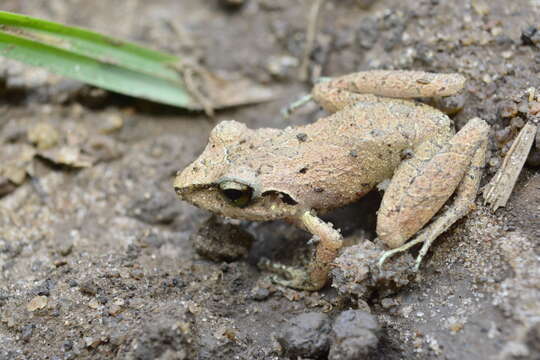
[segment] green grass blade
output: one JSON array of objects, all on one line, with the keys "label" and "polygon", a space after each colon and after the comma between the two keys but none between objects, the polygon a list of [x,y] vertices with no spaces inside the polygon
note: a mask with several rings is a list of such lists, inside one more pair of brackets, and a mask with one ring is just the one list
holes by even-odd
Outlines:
[{"label": "green grass blade", "polygon": [[171,105],[192,109],[200,109],[200,105],[189,96],[179,74],[174,68],[175,64],[180,64],[180,59],[174,56],[144,48],[135,44],[119,40],[86,30],[17,14],[0,11],[0,54],[29,64],[46,68],[56,73],[113,91]]}]

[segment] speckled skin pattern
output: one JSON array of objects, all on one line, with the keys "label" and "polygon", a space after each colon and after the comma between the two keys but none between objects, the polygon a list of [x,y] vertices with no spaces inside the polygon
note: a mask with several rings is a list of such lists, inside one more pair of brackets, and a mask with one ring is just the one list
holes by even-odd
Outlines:
[{"label": "speckled skin pattern", "polygon": [[[223,121],[213,129],[207,146],[199,158],[178,174],[174,186],[181,198],[203,208],[228,217],[259,221],[286,219],[317,235],[320,239],[315,256],[307,272],[280,267],[275,270],[287,273],[290,279],[278,282],[297,288],[317,289],[325,285],[329,268],[341,245],[341,235],[332,226],[321,221],[314,215],[355,201],[385,180],[391,180],[378,213],[377,234],[391,249],[401,246],[424,226],[445,203],[467,175],[474,177],[473,183],[465,188],[467,196],[462,207],[468,208],[476,193],[480,176],[479,169],[483,166],[488,126],[481,119],[473,119],[455,137],[451,120],[439,110],[424,104],[392,97],[407,97],[452,95],[463,87],[465,79],[458,74],[433,74],[422,72],[388,71],[373,71],[348,75],[315,85],[312,97],[331,114],[309,125],[282,129],[250,129],[237,121]],[[237,207],[223,195],[220,186],[224,181],[250,188],[251,198],[247,206]],[[432,243],[430,236],[422,241]]]}]

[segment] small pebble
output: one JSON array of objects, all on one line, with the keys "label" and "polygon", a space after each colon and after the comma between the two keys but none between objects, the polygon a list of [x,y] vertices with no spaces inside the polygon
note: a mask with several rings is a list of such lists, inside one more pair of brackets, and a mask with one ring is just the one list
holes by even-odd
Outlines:
[{"label": "small pebble", "polygon": [[513,128],[517,129],[521,129],[525,124],[524,120],[518,117],[513,117],[510,123],[510,124]]},{"label": "small pebble", "polygon": [[48,296],[50,295],[50,289],[53,285],[51,281],[49,280],[47,280],[42,283],[42,284],[35,288],[33,292],[37,295]]},{"label": "small pebble", "polygon": [[449,96],[438,98],[436,100],[436,107],[445,113],[449,115],[453,115],[462,110],[464,106],[466,101],[466,97],[464,93],[460,93],[460,94]]},{"label": "small pebble", "polygon": [[517,106],[518,112],[524,115],[528,114],[529,110],[529,105],[527,100],[520,102]]},{"label": "small pebble", "polygon": [[512,134],[512,128],[509,126],[502,129],[496,131],[494,135],[497,142],[501,144],[502,144],[508,141],[510,138]]},{"label": "small pebble", "polygon": [[499,113],[502,118],[511,118],[517,115],[518,113],[518,108],[515,102],[507,100],[502,102],[498,105],[498,109]]},{"label": "small pebble", "polygon": [[270,292],[268,289],[260,287],[256,287],[252,289],[250,296],[250,298],[257,301],[261,301],[264,300],[270,296]]},{"label": "small pebble", "polygon": [[144,276],[144,271],[140,269],[134,269],[130,272],[130,276],[135,279],[138,280],[142,279]]},{"label": "small pebble", "polygon": [[269,73],[273,76],[279,79],[286,79],[290,74],[298,65],[298,59],[292,56],[271,56],[267,62],[266,67]]},{"label": "small pebble", "polygon": [[72,252],[73,248],[73,243],[68,241],[66,241],[59,246],[58,251],[62,256],[67,256]]},{"label": "small pebble", "polygon": [[26,324],[22,329],[21,333],[21,337],[24,342],[26,342],[30,341],[31,338],[33,333],[33,328],[34,330],[35,326],[34,324]]},{"label": "small pebble", "polygon": [[123,308],[120,306],[114,304],[110,306],[108,310],[108,314],[112,316],[115,316],[119,314],[123,311]]},{"label": "small pebble", "polygon": [[88,306],[89,307],[93,309],[98,309],[100,305],[98,301],[96,300],[98,299],[93,298],[89,301]]},{"label": "small pebble", "polygon": [[398,304],[396,300],[391,298],[385,298],[381,300],[381,305],[384,309],[388,309],[392,307],[397,306]]},{"label": "small pebble", "polygon": [[529,114],[534,115],[536,115],[540,113],[540,102],[534,101],[533,101],[529,103]]},{"label": "small pebble", "polygon": [[80,292],[86,295],[92,296],[96,295],[97,291],[95,284],[91,281],[91,279],[80,284],[79,287]]},{"label": "small pebble", "polygon": [[109,134],[115,132],[119,130],[123,127],[124,123],[124,121],[121,115],[119,114],[113,113],[115,114],[108,114],[102,121],[100,125],[99,132],[103,134]]},{"label": "small pebble", "polygon": [[68,351],[72,350],[73,346],[73,343],[72,342],[68,340],[69,341],[64,341],[62,345],[62,346],[64,350],[64,351]]},{"label": "small pebble", "polygon": [[100,338],[89,337],[85,337],[84,339],[86,347],[89,348],[95,348],[100,345],[102,341],[101,340]]},{"label": "small pebble", "polygon": [[521,40],[523,45],[532,46],[540,46],[540,32],[537,27],[531,25],[523,30],[522,29]]},{"label": "small pebble", "polygon": [[456,333],[462,330],[464,326],[464,324],[462,323],[454,323],[450,325],[449,328],[453,333]]},{"label": "small pebble", "polygon": [[54,261],[53,264],[55,267],[59,267],[63,266],[67,264],[67,261],[64,259],[58,259]]},{"label": "small pebble", "polygon": [[32,312],[38,310],[44,309],[47,305],[48,303],[48,298],[45,296],[36,296],[28,303],[26,307],[28,311]]}]

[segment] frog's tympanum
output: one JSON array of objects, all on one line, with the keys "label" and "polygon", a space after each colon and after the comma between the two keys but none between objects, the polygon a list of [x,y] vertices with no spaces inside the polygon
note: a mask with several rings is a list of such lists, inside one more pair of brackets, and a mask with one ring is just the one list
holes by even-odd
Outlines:
[{"label": "frog's tympanum", "polygon": [[[390,180],[378,212],[377,234],[390,250],[382,255],[380,265],[392,254],[405,250],[418,243],[424,243],[415,264],[417,269],[432,242],[455,222],[470,211],[477,193],[485,157],[489,127],[483,120],[474,117],[455,135],[450,117],[433,107],[403,98],[446,96],[460,92],[466,80],[459,74],[438,74],[408,71],[369,71],[340,77],[315,85],[311,95],[330,115],[308,125],[280,130],[268,128],[253,130],[236,121],[222,121],[212,131],[206,148],[200,157],[177,175],[174,185],[177,194],[184,200],[223,216],[258,221],[285,219],[305,229],[318,238],[316,252],[306,270],[275,265],[275,270],[288,276],[276,280],[281,284],[302,289],[319,289],[326,283],[331,264],[342,245],[342,236],[332,225],[320,220],[317,215],[355,201],[385,180]],[[455,191],[453,203],[432,220]]]}]

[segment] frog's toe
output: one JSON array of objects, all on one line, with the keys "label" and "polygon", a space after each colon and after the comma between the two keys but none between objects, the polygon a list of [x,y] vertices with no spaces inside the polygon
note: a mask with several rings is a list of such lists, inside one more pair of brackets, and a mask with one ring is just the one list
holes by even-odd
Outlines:
[{"label": "frog's toe", "polygon": [[381,267],[383,266],[387,259],[388,259],[396,253],[395,248],[394,250],[384,251],[382,255],[380,257],[378,262],[378,266]]},{"label": "frog's toe", "polygon": [[[421,238],[417,238],[401,246],[394,249],[388,250],[383,252],[379,259],[378,264],[379,267],[382,267],[383,265],[388,259],[396,254],[407,251],[409,249],[415,245],[419,243],[425,241]],[[422,260],[422,257],[419,255],[415,263],[415,265],[414,270],[417,271],[419,267]]]},{"label": "frog's toe", "polygon": [[403,252],[409,249],[409,247],[402,246],[402,247],[397,248],[395,249],[384,251],[382,255],[380,257],[378,262],[378,266],[381,267],[384,265],[384,264],[388,259],[396,254]]}]

